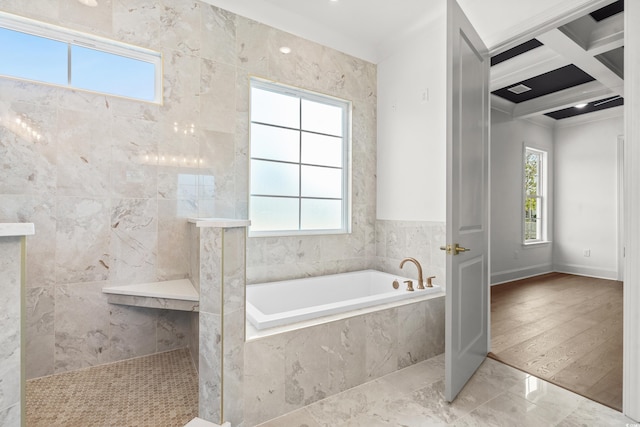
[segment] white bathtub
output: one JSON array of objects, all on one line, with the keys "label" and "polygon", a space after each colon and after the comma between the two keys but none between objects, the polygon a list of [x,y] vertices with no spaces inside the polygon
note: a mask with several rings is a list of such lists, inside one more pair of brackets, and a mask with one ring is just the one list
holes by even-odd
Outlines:
[{"label": "white bathtub", "polygon": [[[413,280],[415,292],[406,291],[406,284],[402,282],[409,279],[394,275],[372,270],[363,271],[252,285],[246,287],[246,306],[247,318],[256,329],[260,330],[358,309],[411,298],[416,298],[442,291],[438,285],[424,290],[417,290],[417,280]],[[401,286],[395,290],[392,285],[394,280],[398,280]]]}]

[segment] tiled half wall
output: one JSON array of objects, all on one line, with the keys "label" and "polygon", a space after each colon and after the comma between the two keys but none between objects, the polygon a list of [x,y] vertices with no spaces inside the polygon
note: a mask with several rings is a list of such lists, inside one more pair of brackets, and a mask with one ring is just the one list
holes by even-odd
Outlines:
[{"label": "tiled half wall", "polygon": [[244,387],[245,399],[245,425],[254,425],[418,362],[444,352],[444,296],[431,299],[417,302],[366,314],[248,341],[245,345]]}]

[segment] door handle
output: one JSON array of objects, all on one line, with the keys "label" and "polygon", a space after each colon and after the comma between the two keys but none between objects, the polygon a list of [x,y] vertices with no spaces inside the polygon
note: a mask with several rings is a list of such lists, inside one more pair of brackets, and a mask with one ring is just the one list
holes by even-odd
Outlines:
[{"label": "door handle", "polygon": [[467,252],[471,250],[463,247],[461,247],[457,244],[454,245],[456,246],[452,249],[455,251],[455,254],[458,254],[462,252]]},{"label": "door handle", "polygon": [[470,251],[470,249],[459,246],[460,245],[456,243],[452,245],[440,246],[440,250],[446,251],[447,255],[448,254],[456,255],[462,252],[466,252]]},{"label": "door handle", "polygon": [[444,246],[440,246],[440,250],[446,251],[446,254],[452,254],[452,249],[451,245],[448,245]]}]

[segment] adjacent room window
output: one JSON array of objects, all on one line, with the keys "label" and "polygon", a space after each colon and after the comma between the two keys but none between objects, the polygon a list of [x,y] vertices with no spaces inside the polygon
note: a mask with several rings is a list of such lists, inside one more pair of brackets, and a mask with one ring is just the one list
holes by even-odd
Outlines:
[{"label": "adjacent room window", "polygon": [[525,147],[524,154],[524,213],[523,217],[524,229],[524,243],[527,244],[543,242],[547,240],[547,220],[546,216],[547,194],[546,172],[547,166],[547,152],[529,147]]},{"label": "adjacent room window", "polygon": [[251,101],[250,150],[251,166],[249,212],[252,235],[327,233],[345,233],[349,231],[349,139],[350,102],[255,79],[251,79]]},{"label": "adjacent room window", "polygon": [[56,85],[153,102],[161,102],[162,97],[161,88],[161,57],[160,53],[24,18],[0,12],[0,75],[8,77]]}]

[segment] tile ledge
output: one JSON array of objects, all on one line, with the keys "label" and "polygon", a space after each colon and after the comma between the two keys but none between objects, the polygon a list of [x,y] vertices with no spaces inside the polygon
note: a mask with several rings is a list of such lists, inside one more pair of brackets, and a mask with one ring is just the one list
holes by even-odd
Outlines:
[{"label": "tile ledge", "polygon": [[26,236],[35,234],[35,228],[33,223],[0,223],[0,237],[5,237]]},{"label": "tile ledge", "polygon": [[102,293],[122,295],[171,299],[190,301],[199,301],[199,294],[189,279],[180,279],[178,280],[164,281],[130,285],[103,287]]},{"label": "tile ledge", "polygon": [[217,218],[189,218],[188,222],[195,224],[196,227],[208,227],[227,228],[244,227],[248,227],[251,223],[251,221],[247,219]]}]

